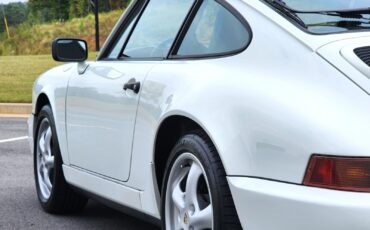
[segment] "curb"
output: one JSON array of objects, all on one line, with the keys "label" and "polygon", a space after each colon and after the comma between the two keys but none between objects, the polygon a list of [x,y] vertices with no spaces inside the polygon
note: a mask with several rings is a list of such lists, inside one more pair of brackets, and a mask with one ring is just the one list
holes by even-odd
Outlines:
[{"label": "curb", "polygon": [[31,114],[32,110],[32,104],[20,103],[0,103],[0,114],[5,115],[27,115]]}]

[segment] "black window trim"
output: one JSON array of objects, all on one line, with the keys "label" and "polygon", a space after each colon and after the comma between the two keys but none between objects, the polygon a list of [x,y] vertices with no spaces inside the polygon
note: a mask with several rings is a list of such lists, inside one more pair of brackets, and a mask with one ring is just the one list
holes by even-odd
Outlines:
[{"label": "black window trim", "polygon": [[177,52],[177,51],[181,45],[181,44],[187,33],[187,32],[191,26],[191,25],[199,10],[204,1],[205,0],[196,0],[194,4],[190,10],[183,23],[179,30],[177,35],[170,49],[166,59],[172,59],[173,55],[173,53]]},{"label": "black window trim", "polygon": [[[171,50],[171,48],[165,57],[142,57],[138,58],[132,57],[119,57],[115,60],[134,61],[161,61],[166,60]],[[147,0],[147,1],[142,9],[138,18],[133,27],[122,48],[120,53],[121,55],[124,54],[124,51],[133,33],[145,10],[150,1],[151,0]],[[189,16],[195,5],[197,5],[197,2],[201,0],[193,0],[194,2],[186,16],[184,20],[182,22],[179,31],[181,31],[181,29],[186,23]],[[174,39],[174,42],[175,42],[179,34],[177,33]],[[172,47],[174,43],[171,45],[171,47]]]},{"label": "black window trim", "polygon": [[237,19],[238,19],[250,35],[249,40],[242,48],[230,51],[224,52],[206,54],[196,55],[176,55],[195,17],[197,13],[204,1],[200,0],[200,4],[196,10],[195,14],[192,16],[191,20],[187,21],[183,31],[182,30],[172,49],[170,55],[166,58],[169,60],[184,60],[205,59],[218,58],[236,55],[243,52],[248,48],[251,43],[253,39],[253,33],[251,27],[247,21],[234,7],[224,0],[214,0],[218,3],[232,14]]},{"label": "black window trim", "polygon": [[154,61],[177,60],[211,59],[237,55],[238,54],[244,52],[248,48],[251,43],[253,39],[253,33],[251,28],[249,24],[245,18],[231,5],[227,1],[223,0],[214,0],[231,13],[235,17],[238,19],[249,34],[249,41],[242,48],[226,52],[215,53],[198,55],[177,55],[175,54],[180,47],[202,4],[203,4],[204,0],[195,0],[193,5],[190,9],[181,26],[169,51],[165,58],[160,58],[156,57],[138,58],[124,57],[112,58],[108,58],[108,56],[114,46],[122,33],[124,29],[126,29],[132,19],[133,15],[131,15],[137,11],[137,7],[141,7],[138,18],[137,18],[135,23],[132,27],[128,37],[126,39],[122,48],[121,49],[120,54],[122,54],[130,38],[138,23],[150,0],[145,0],[144,4],[140,5],[141,0],[136,0],[132,3],[133,6],[127,14],[127,16],[123,19],[119,28],[115,33],[113,39],[109,43],[105,49],[103,54],[99,56],[98,61]]},{"label": "black window trim", "polygon": [[[121,60],[120,56],[122,55],[123,50],[125,47],[134,30],[144,11],[149,1],[150,0],[134,0],[136,1],[132,3],[132,7],[127,9],[128,11],[126,16],[122,20],[122,21],[114,35],[112,39],[104,50],[104,51],[105,52],[100,55],[99,61],[116,61]],[[123,34],[124,30],[128,28],[132,20],[135,20],[136,13],[138,13],[138,16],[131,29],[129,33],[120,50],[119,55],[117,58],[110,58],[108,57],[110,53],[113,49]]]},{"label": "black window trim", "polygon": [[[139,13],[138,17],[135,22],[129,33],[129,34],[124,43],[120,51],[120,53],[117,59],[118,60],[128,60],[139,59],[143,59],[141,58],[133,58],[129,57],[127,58],[123,56],[125,54],[123,53],[127,45],[131,38],[131,37],[135,30],[137,25],[139,22],[147,7],[150,1],[151,0],[146,0],[146,1],[143,5],[141,10]],[[144,58],[147,59],[153,59],[151,58]],[[139,0],[138,2],[140,2]]]}]

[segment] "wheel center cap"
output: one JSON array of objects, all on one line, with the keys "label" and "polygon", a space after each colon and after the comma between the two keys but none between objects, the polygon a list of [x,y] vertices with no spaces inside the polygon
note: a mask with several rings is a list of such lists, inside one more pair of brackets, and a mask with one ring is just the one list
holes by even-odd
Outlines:
[{"label": "wheel center cap", "polygon": [[189,216],[187,212],[185,212],[183,220],[184,224],[187,225],[189,224]]}]

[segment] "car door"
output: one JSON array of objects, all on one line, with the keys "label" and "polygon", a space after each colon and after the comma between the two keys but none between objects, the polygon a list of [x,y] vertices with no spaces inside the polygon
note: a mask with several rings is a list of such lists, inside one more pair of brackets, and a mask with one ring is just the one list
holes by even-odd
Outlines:
[{"label": "car door", "polygon": [[140,88],[144,83],[146,75],[157,62],[165,59],[185,19],[194,3],[194,0],[151,0],[149,1],[136,1],[127,14],[127,18],[119,25],[122,29],[117,31],[108,47],[98,61],[91,63],[83,74],[75,74],[69,81],[66,106],[66,122],[69,156],[71,164],[76,167],[108,177],[122,181],[128,181],[130,172],[132,145],[135,128],[136,111],[138,106],[140,95]]}]

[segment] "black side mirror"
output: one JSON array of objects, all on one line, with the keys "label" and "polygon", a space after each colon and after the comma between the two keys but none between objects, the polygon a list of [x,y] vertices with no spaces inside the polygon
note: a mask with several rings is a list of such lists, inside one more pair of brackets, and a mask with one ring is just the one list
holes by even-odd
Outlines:
[{"label": "black side mirror", "polygon": [[88,56],[88,49],[87,42],[83,40],[79,39],[61,38],[57,38],[59,39],[54,40],[52,44],[52,54],[53,58],[55,61],[66,62],[82,62],[86,60]]}]

